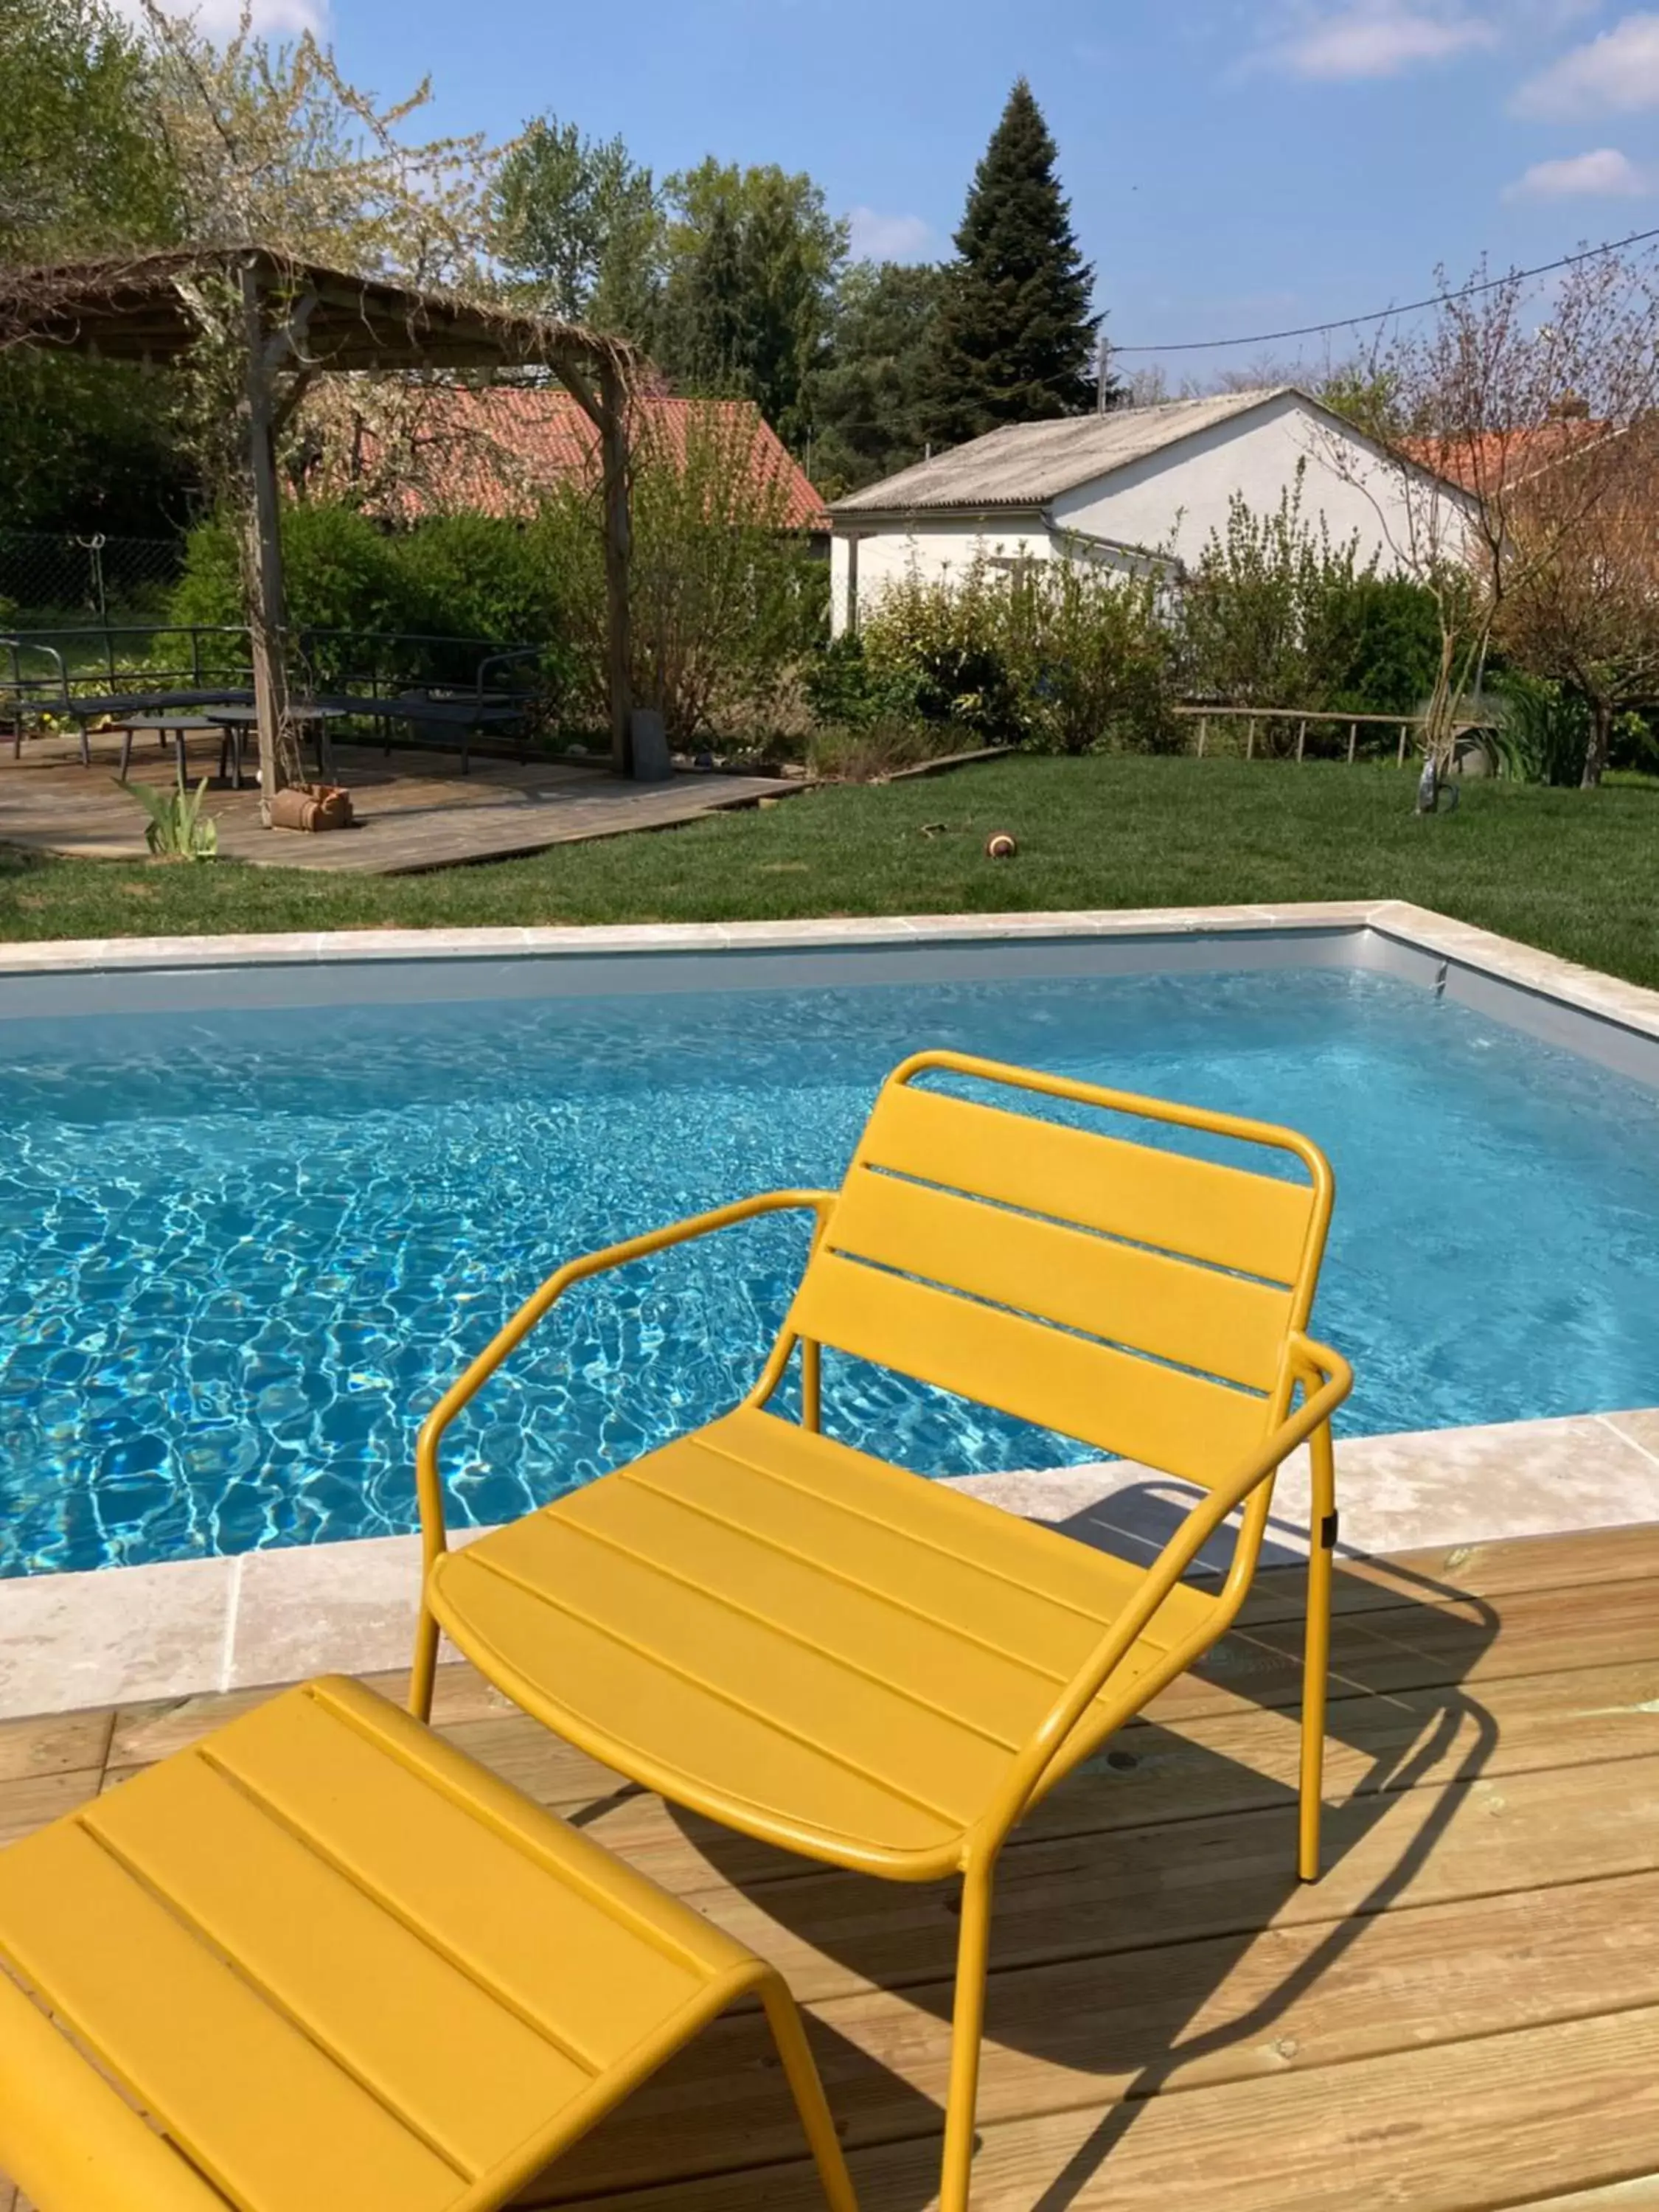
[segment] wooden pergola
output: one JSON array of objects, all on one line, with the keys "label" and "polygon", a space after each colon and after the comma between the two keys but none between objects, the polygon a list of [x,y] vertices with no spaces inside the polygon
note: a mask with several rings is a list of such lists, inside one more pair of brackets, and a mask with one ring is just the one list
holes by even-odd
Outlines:
[{"label": "wooden pergola", "polygon": [[595,424],[601,458],[608,623],[607,684],[613,763],[621,774],[631,768],[628,577],[630,539],[627,405],[635,356],[623,341],[544,317],[319,265],[266,246],[246,246],[0,271],[0,345],[26,343],[162,368],[178,365],[206,340],[232,332],[240,358],[240,441],[245,468],[247,596],[264,805],[283,782],[289,758],[286,631],[276,440],[311,383],[322,373],[550,370]]}]

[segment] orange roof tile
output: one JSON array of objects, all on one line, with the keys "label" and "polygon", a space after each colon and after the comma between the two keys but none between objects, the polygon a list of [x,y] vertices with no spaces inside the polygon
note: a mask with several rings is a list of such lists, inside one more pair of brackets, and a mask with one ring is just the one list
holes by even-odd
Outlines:
[{"label": "orange roof tile", "polygon": [[1601,437],[1608,425],[1586,417],[1570,416],[1534,427],[1443,438],[1420,437],[1403,441],[1407,456],[1467,490],[1493,492],[1551,466],[1580,447]]},{"label": "orange roof tile", "polygon": [[[496,385],[478,389],[443,387],[428,390],[420,399],[416,439],[422,456],[417,481],[401,483],[396,499],[400,520],[412,521],[439,509],[469,508],[500,516],[522,511],[535,491],[574,477],[592,483],[598,476],[598,433],[574,398],[556,388]],[[703,400],[642,393],[634,399],[631,434],[636,446],[648,445],[683,466],[694,423],[706,422],[740,454],[758,494],[769,501],[781,497],[787,528],[827,532],[830,520],[816,489],[751,402],[731,399]]]}]

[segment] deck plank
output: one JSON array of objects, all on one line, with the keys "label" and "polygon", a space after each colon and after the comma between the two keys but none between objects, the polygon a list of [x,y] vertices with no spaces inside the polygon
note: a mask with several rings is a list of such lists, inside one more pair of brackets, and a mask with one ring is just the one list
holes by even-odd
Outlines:
[{"label": "deck plank", "polygon": [[[1339,1557],[1333,1595],[1335,1611],[1358,1612],[1456,1594],[1466,1599],[1499,1600],[1523,1591],[1659,1579],[1659,1522],[1407,1551],[1382,1559],[1359,1555]],[[1298,1563],[1261,1570],[1239,1618],[1246,1626],[1303,1617],[1307,1568]]]},{"label": "deck plank", "polygon": [[[1611,1766],[1436,1784],[1328,1811],[1327,1872],[1316,1885],[1295,1881],[1296,1813],[1291,1806],[1158,1827],[1051,1840],[1016,1838],[1006,1848],[997,1887],[992,1959],[997,1971],[1231,1935],[1252,1927],[1299,1926],[1370,1915],[1395,1906],[1565,1885],[1659,1867],[1659,1759],[1622,1760]],[[954,1893],[945,1886],[892,1887],[833,1870],[743,1875],[741,1888],[724,1878],[724,1844],[710,1837],[704,1886],[680,1890],[696,1908],[777,1964],[803,2000],[813,2002],[876,1987],[909,1989],[949,1974],[957,1931]],[[651,1855],[626,1849],[626,1806],[617,1818],[595,1821],[589,1831],[660,1880],[662,1869]]]},{"label": "deck plank", "polygon": [[0,1784],[79,1769],[100,1766],[108,1753],[114,1718],[108,1711],[82,1711],[0,1723]]},{"label": "deck plank", "polygon": [[[1368,2205],[1409,2206],[1412,2212],[1486,2212],[1659,2169],[1659,2010],[1573,2021],[1401,2053],[1344,2068],[1334,2081],[1322,2070],[1200,2088],[1110,2109],[1068,2111],[984,2128],[975,2166],[974,2212],[1165,2212],[1173,2203],[1218,2212],[1350,2212]],[[811,2169],[794,2163],[578,2202],[599,2212],[822,2212]],[[938,2142],[916,2139],[854,2155],[849,2161],[863,2212],[921,2212],[934,2201]]]},{"label": "deck plank", "polygon": [[[802,780],[709,773],[680,773],[661,784],[635,786],[599,768],[552,758],[525,761],[474,755],[470,774],[461,775],[459,753],[400,750],[343,743],[334,749],[336,775],[353,793],[358,823],[349,830],[315,836],[264,831],[258,824],[258,792],[215,785],[206,811],[217,822],[221,855],[256,865],[332,872],[401,873],[531,854],[561,844],[682,824],[726,809],[800,791]],[[119,761],[119,737],[94,733],[92,769],[82,769],[72,746],[30,741],[20,763],[0,747],[0,844],[83,858],[143,859],[145,819],[135,798],[110,784]],[[137,781],[167,783],[173,773],[173,755],[142,743],[135,749],[131,774]],[[217,737],[197,736],[188,744],[189,772],[193,780],[217,770]]]},{"label": "deck plank", "polygon": [[[1006,1851],[996,1918],[975,2212],[1147,2212],[1183,2201],[1212,2212],[1332,2212],[1371,2203],[1456,2212],[1659,2212],[1659,1528],[1341,1564],[1338,1694],[1330,1711],[1327,1873],[1313,1886],[1292,1879],[1299,1590],[1273,1589],[1206,1679],[1179,1684],[1035,1814]],[[443,1668],[435,1710],[445,1734],[777,1960],[801,1995],[866,2212],[923,2212],[935,2199],[955,1922],[951,1887],[888,1886],[766,1850],[665,1807],[538,1729],[466,1667]],[[743,2011],[718,2024],[528,2194],[532,2202],[629,2212],[817,2212],[822,2201],[756,2016]],[[188,1743],[259,1698],[243,1692],[30,1725],[0,1736],[0,1832]]]},{"label": "deck plank", "polygon": [[[1445,2042],[1659,2004],[1659,1875],[1565,1889],[1540,1917],[1531,1896],[1512,1894],[1383,1915],[1353,1929],[1280,1929],[1245,1942],[1206,1942],[1146,1951],[1104,1965],[1094,1958],[993,1978],[979,2114],[981,2127],[1239,2080],[1267,2080]],[[721,2021],[638,2095],[628,2119],[568,2158],[534,2192],[547,2202],[720,2168],[740,2142],[750,2162],[787,2164],[799,2151],[794,2119],[765,2066],[758,2021],[738,2015]],[[875,1991],[817,2007],[815,2048],[847,2148],[900,2142],[914,2127],[918,2099],[942,2111],[948,2075],[949,1983],[916,1992]]]}]

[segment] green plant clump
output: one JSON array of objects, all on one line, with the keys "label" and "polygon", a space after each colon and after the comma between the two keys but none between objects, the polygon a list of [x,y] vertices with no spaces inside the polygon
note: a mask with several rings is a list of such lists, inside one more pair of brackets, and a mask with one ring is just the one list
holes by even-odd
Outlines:
[{"label": "green plant clump", "polygon": [[149,817],[145,834],[147,848],[155,858],[201,861],[217,856],[217,823],[203,812],[210,780],[204,777],[192,792],[186,787],[181,776],[176,788],[168,792],[138,781],[117,785],[135,795]]}]

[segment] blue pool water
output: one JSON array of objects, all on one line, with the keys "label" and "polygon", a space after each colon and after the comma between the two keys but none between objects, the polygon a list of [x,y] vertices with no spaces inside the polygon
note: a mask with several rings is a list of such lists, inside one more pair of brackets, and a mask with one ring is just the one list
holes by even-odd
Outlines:
[{"label": "blue pool water", "polygon": [[[0,1033],[0,1572],[13,1574],[234,1551],[411,1528],[413,1432],[437,1395],[525,1296],[564,1257],[763,1187],[837,1180],[881,1074],[915,1046],[940,1043],[1293,1123],[1329,1151],[1340,1194],[1317,1327],[1352,1356],[1359,1379],[1344,1423],[1359,1432],[1534,1417],[1659,1401],[1659,1096],[1403,984],[1363,974],[1316,969],[1255,975],[878,986],[9,1023]],[[804,1232],[781,1220],[739,1231],[584,1289],[453,1431],[448,1458],[459,1516],[489,1523],[637,1453],[741,1395],[783,1311]],[[861,1369],[836,1375],[835,1431],[940,1472],[1071,1462],[1085,1452]]]}]

